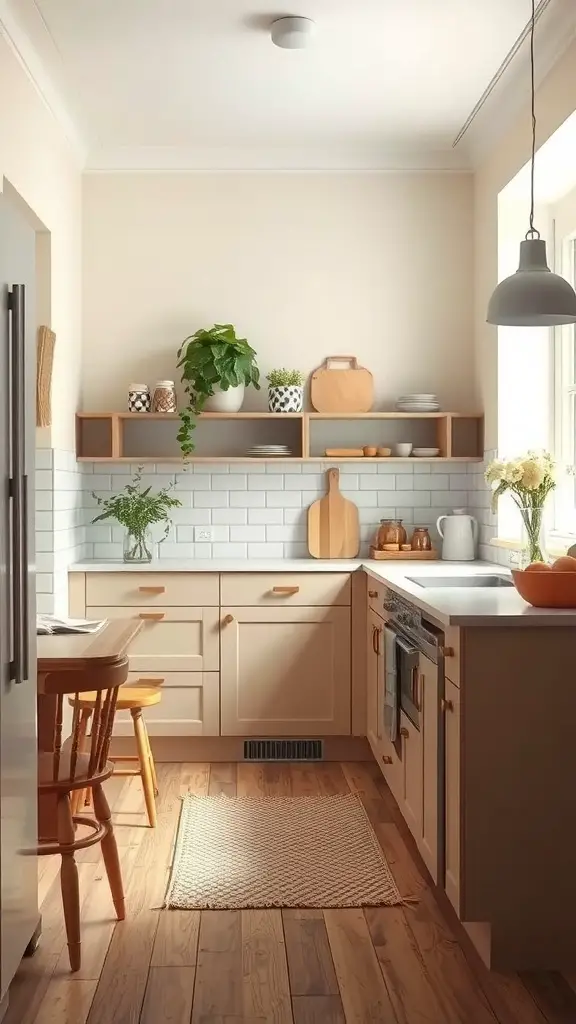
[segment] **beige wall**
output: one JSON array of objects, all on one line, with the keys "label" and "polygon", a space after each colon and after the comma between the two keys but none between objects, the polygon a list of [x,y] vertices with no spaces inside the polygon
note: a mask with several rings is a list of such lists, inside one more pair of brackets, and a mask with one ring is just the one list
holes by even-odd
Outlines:
[{"label": "beige wall", "polygon": [[[486,411],[486,448],[496,448],[498,441],[498,330],[485,322],[488,299],[498,280],[498,225],[497,212],[498,194],[528,160],[530,155],[530,130],[528,105],[526,112],[506,135],[505,139],[479,167],[475,175],[475,206],[474,223],[475,245],[475,336],[476,368],[480,401]],[[538,145],[541,146],[576,108],[576,43],[573,43],[542,84],[537,95]]]},{"label": "beige wall", "polygon": [[78,405],[80,382],[81,284],[80,280],[81,174],[75,157],[55,120],[44,104],[6,41],[0,33],[0,191],[6,178],[50,233],[49,241],[42,239],[38,248],[44,281],[39,293],[39,315],[44,322],[50,312],[51,325],[57,336],[53,384],[53,427],[42,442],[64,449],[74,449],[74,413]]},{"label": "beige wall", "polygon": [[[92,174],[84,176],[83,405],[90,410],[125,408],[127,383],[177,377],[175,354],[181,340],[199,327],[230,320],[257,350],[262,371],[287,364],[310,372],[327,354],[352,353],[375,374],[378,403],[389,402],[407,390],[437,392],[447,408],[474,409],[472,295],[472,177],[464,174],[179,174]],[[247,394],[246,407],[264,407],[265,392]]]}]

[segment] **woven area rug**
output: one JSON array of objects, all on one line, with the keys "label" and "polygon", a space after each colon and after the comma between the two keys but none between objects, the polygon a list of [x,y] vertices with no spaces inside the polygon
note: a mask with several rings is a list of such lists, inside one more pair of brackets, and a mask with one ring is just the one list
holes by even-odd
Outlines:
[{"label": "woven area rug", "polygon": [[359,797],[353,794],[297,798],[209,797],[184,797],[174,853],[172,872],[165,903],[166,907],[186,909],[228,909],[285,907],[316,908],[353,907],[400,904],[402,900]]}]

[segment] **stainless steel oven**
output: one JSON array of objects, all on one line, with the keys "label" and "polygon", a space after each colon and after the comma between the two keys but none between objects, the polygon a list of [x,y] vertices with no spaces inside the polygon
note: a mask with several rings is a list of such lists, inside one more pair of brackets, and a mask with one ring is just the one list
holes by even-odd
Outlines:
[{"label": "stainless steel oven", "polygon": [[391,616],[386,627],[393,630],[396,636],[395,648],[396,686],[397,701],[400,709],[410,720],[416,728],[420,729],[420,716],[422,697],[420,690],[419,655],[424,654],[433,664],[438,665],[443,641],[443,633],[424,617],[416,607],[389,591],[384,606]]}]

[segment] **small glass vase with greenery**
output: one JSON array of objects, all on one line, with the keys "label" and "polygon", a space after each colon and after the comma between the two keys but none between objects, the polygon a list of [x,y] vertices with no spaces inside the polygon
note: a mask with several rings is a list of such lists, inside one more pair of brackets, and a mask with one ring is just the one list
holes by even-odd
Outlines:
[{"label": "small glass vase with greenery", "polygon": [[[244,338],[237,338],[234,326],[230,324],[215,324],[209,329],[200,329],[184,340],[178,352],[178,366],[182,372],[181,378],[188,398],[188,407],[180,412],[181,423],[178,439],[183,455],[188,457],[195,449],[192,437],[196,417],[206,408],[210,407],[208,400],[214,398],[214,411],[237,411],[241,407],[245,387],[251,385],[258,390],[260,377],[255,351]],[[216,396],[234,390],[237,399],[230,395],[231,401]]]},{"label": "small glass vase with greenery", "polygon": [[169,494],[173,485],[151,494],[151,486],[142,489],[141,485],[143,466],[139,466],[131,484],[127,484],[121,493],[105,498],[91,492],[102,511],[91,521],[95,523],[108,519],[114,519],[125,528],[124,562],[150,562],[152,558],[152,542],[150,527],[157,523],[164,524],[164,534],[159,543],[163,542],[168,535],[171,525],[169,509],[181,506],[181,501]]},{"label": "small glass vase with greenery", "polygon": [[556,485],[554,474],[554,461],[549,453],[529,451],[525,456],[510,460],[497,459],[491,462],[486,471],[485,476],[487,482],[494,487],[492,498],[492,509],[496,511],[498,499],[508,491],[521,514],[524,531],[521,559],[521,568],[531,563],[545,561],[545,550],[543,530],[545,500]]},{"label": "small glass vase with greenery", "polygon": [[269,388],[269,411],[279,413],[300,413],[303,408],[305,378],[301,371],[281,368],[271,370],[267,377]]}]

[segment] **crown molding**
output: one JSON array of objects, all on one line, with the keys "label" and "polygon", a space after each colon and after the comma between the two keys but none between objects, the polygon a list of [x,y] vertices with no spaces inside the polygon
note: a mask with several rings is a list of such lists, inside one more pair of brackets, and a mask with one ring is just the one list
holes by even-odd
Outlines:
[{"label": "crown molding", "polygon": [[[462,149],[471,167],[476,168],[504,137],[508,128],[529,104],[529,44],[527,39],[510,65],[496,85],[467,131],[461,142],[455,147],[456,151]],[[535,39],[535,80],[537,91],[555,64],[559,61],[576,37],[576,0],[552,0],[537,25]]]},{"label": "crown molding", "polygon": [[[60,92],[47,72],[44,62],[16,17],[10,0],[0,0],[0,34],[6,41],[44,105],[59,127],[67,141],[80,168],[83,168],[86,162],[89,148],[85,139]],[[28,0],[17,0],[22,6]]]},{"label": "crown molding", "polygon": [[459,173],[470,170],[467,153],[450,150],[393,151],[382,152],[376,147],[361,148],[347,145],[336,147],[327,146],[305,147],[275,147],[271,146],[195,148],[183,147],[108,147],[93,151],[89,154],[86,173],[153,172],[238,173],[248,172],[263,173],[311,173],[438,172]]}]

